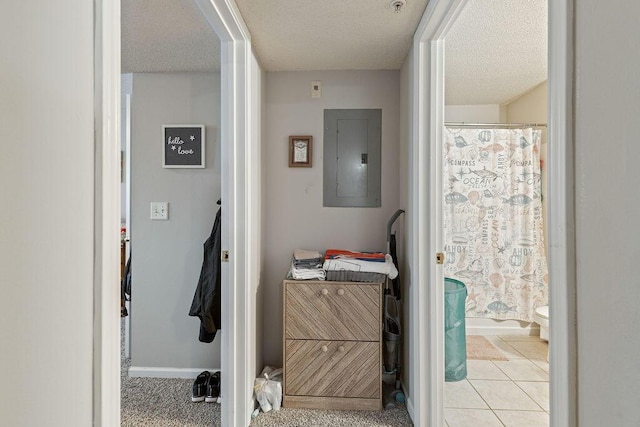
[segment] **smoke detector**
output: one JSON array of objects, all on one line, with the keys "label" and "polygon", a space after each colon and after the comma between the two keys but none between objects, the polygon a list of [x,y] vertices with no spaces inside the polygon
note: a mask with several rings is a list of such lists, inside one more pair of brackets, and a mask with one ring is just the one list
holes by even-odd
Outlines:
[{"label": "smoke detector", "polygon": [[397,14],[401,12],[402,7],[406,5],[406,0],[391,0],[390,4],[389,2],[389,7]]}]

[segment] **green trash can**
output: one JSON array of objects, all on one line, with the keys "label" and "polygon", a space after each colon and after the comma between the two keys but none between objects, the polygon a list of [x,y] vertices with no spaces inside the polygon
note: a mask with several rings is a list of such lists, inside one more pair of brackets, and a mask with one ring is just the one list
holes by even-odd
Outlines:
[{"label": "green trash can", "polygon": [[449,278],[445,278],[445,381],[449,382],[458,381],[465,379],[467,375],[466,338],[465,313],[465,304],[467,293],[466,285],[461,281]]}]

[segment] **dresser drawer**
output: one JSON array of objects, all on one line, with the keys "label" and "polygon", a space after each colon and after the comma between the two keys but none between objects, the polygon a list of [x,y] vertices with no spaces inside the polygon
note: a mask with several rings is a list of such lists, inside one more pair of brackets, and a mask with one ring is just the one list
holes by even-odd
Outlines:
[{"label": "dresser drawer", "polygon": [[379,399],[381,395],[380,342],[326,341],[292,340],[286,340],[285,351],[285,395],[374,399]]},{"label": "dresser drawer", "polygon": [[381,331],[380,284],[371,284],[344,282],[316,282],[310,283],[285,281],[285,299],[284,303],[285,311],[285,339],[349,340],[360,341],[379,341]]}]

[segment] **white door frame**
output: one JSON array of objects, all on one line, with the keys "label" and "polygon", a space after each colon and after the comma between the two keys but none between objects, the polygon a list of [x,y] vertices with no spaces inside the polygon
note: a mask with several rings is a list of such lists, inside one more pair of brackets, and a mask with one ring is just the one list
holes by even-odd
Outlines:
[{"label": "white door frame", "polygon": [[[260,195],[255,180],[246,178],[249,171],[256,166],[254,157],[249,156],[250,117],[247,97],[251,67],[251,47],[249,33],[233,0],[195,0],[221,41],[221,96],[222,184],[223,214],[228,217],[222,228],[222,248],[230,253],[229,262],[222,265],[222,294],[221,367],[224,377],[222,384],[222,425],[227,426],[248,426],[253,408],[252,382],[255,371],[251,362],[255,357],[254,343],[249,342],[256,315],[248,309],[255,306],[247,278],[255,277],[254,264],[248,262],[247,253],[255,253],[254,244],[247,230],[256,230],[256,214],[250,211],[253,205],[249,202]],[[95,14],[95,98],[96,134],[95,214],[94,334],[94,426],[109,427],[120,424],[120,345],[119,288],[115,285],[119,282],[120,170],[120,21],[120,2],[94,0]]]},{"label": "white door frame", "polygon": [[444,427],[444,279],[442,266],[435,263],[436,255],[442,249],[442,214],[438,209],[441,205],[441,170],[440,160],[442,145],[435,142],[442,141],[444,118],[444,35],[461,10],[465,0],[430,0],[414,36],[413,50],[412,109],[412,133],[409,146],[409,156],[412,160],[411,187],[410,197],[413,201],[411,210],[412,224],[412,252],[419,255],[412,258],[413,284],[410,299],[414,318],[411,339],[414,344],[411,361],[415,374],[413,390],[407,404],[416,426]]},{"label": "white door frame", "polygon": [[[415,320],[411,338],[415,344],[412,361],[418,378],[411,397],[414,423],[421,426],[440,427],[444,425],[444,280],[442,267],[435,264],[436,253],[442,251],[442,185],[441,144],[444,125],[444,81],[445,35],[465,4],[467,0],[430,0],[415,35],[413,47],[413,127],[409,150],[413,157],[411,184],[414,242],[411,249],[422,256],[413,259],[414,284],[411,295]],[[548,98],[549,180],[554,183],[549,190],[549,264],[551,313],[550,342],[550,381],[551,427],[576,426],[576,347],[575,300],[576,279],[575,270],[573,131],[573,0],[549,0],[549,47]]]}]

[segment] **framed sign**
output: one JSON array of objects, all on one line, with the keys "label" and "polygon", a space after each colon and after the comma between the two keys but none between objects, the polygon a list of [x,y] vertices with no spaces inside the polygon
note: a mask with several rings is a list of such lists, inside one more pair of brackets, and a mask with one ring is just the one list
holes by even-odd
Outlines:
[{"label": "framed sign", "polygon": [[163,168],[205,168],[205,125],[163,125],[163,139],[162,164]]},{"label": "framed sign", "polygon": [[289,136],[289,167],[312,167],[312,136]]}]

